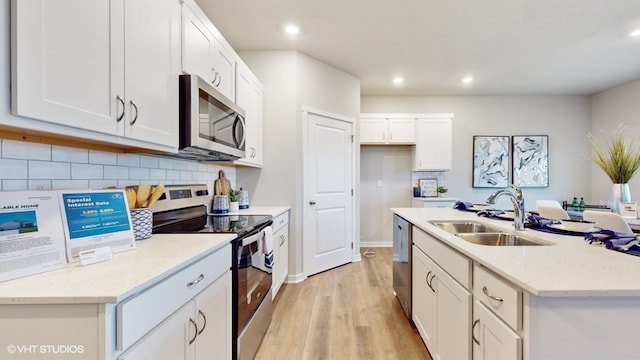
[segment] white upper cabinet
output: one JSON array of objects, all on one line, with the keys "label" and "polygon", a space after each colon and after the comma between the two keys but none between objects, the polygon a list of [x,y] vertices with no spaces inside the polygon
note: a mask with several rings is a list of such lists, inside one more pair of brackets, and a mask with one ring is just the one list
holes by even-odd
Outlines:
[{"label": "white upper cabinet", "polygon": [[360,121],[360,144],[415,144],[415,119],[408,117],[396,117],[392,115],[362,114]]},{"label": "white upper cabinet", "polygon": [[185,73],[198,75],[208,82],[229,99],[235,102],[235,77],[236,65],[235,54],[222,38],[217,30],[198,6],[192,1],[184,1],[183,6],[182,32],[183,36],[182,47],[182,69]]},{"label": "white upper cabinet", "polygon": [[[12,7],[12,112],[16,115],[45,121],[56,126],[27,122],[23,126],[32,130],[40,130],[95,140],[154,149],[177,149],[177,77],[180,67],[180,6],[177,0],[132,0],[113,2],[104,0],[84,1],[14,1]],[[87,136],[84,130],[118,137]],[[144,142],[119,141],[118,136]]]},{"label": "white upper cabinet", "polygon": [[255,167],[262,167],[263,163],[263,97],[262,86],[249,70],[244,63],[238,61],[236,72],[236,104],[242,108],[245,112],[246,118],[245,158],[234,161],[237,164]]},{"label": "white upper cabinet", "polygon": [[453,114],[436,114],[425,118],[418,118],[416,121],[416,145],[414,151],[414,171],[444,171],[451,170],[452,166],[453,151],[452,138],[452,122]]}]

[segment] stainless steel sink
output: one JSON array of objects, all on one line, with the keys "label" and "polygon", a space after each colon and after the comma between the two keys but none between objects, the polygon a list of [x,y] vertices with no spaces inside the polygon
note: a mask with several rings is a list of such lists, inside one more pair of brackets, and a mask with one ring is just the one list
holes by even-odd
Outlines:
[{"label": "stainless steel sink", "polygon": [[484,224],[476,222],[468,221],[439,221],[431,223],[441,229],[454,234],[461,233],[476,233],[495,232],[499,232],[499,230],[488,226]]},{"label": "stainless steel sink", "polygon": [[536,246],[551,245],[549,244],[534,240],[515,234],[500,232],[502,233],[493,233],[486,232],[482,233],[455,233],[456,236],[468,242],[475,244],[491,246]]}]

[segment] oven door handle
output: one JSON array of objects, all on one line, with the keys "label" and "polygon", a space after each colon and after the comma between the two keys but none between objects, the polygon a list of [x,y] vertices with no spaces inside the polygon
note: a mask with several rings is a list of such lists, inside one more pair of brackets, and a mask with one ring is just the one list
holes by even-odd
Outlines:
[{"label": "oven door handle", "polygon": [[254,234],[241,239],[241,246],[245,246],[258,241],[262,238],[264,234],[264,230],[260,230],[260,231]]}]

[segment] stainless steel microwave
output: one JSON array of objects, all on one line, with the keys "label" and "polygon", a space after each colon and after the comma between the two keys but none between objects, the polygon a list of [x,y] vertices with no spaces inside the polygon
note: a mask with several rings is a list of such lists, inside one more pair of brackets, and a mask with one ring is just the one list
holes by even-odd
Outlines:
[{"label": "stainless steel microwave", "polygon": [[179,157],[202,161],[232,161],[245,156],[245,112],[204,80],[196,75],[179,75]]}]

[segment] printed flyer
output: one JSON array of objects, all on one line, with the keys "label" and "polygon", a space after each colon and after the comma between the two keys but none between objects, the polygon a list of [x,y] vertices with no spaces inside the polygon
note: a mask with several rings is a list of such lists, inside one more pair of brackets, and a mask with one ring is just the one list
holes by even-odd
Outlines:
[{"label": "printed flyer", "polygon": [[88,250],[106,246],[110,247],[113,253],[136,249],[134,236],[124,190],[120,190],[64,191],[59,191],[60,205],[67,242],[67,255],[70,261],[77,256],[80,251]]},{"label": "printed flyer", "polygon": [[54,191],[17,191],[13,192],[0,192],[0,281],[13,279],[62,268],[68,264],[65,253],[65,238],[59,209],[58,194]]}]

